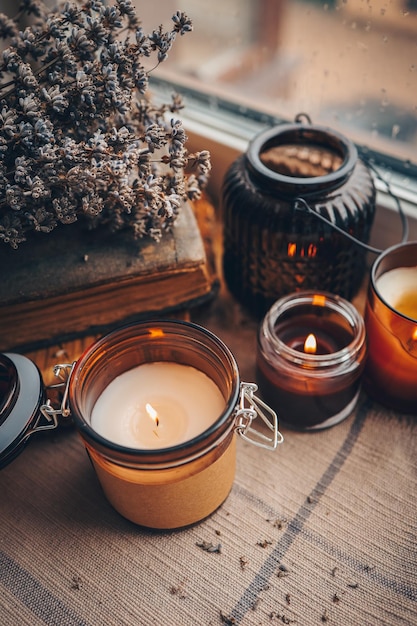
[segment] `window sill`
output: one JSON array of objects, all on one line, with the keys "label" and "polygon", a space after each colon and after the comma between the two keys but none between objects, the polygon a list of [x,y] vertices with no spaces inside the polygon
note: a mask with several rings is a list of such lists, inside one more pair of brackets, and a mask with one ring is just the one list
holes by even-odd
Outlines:
[{"label": "window sill", "polygon": [[[166,78],[158,79],[152,78],[151,84],[156,99],[168,101],[172,92],[179,91],[184,95],[185,108],[182,113],[182,118],[189,140],[188,145],[191,150],[207,149],[211,152],[212,168],[208,190],[216,206],[220,206],[222,181],[228,168],[238,155],[246,151],[249,141],[266,127],[286,121],[270,114],[255,110],[245,103],[237,103],[221,96],[216,96],[197,88],[193,81],[177,84]],[[383,181],[375,179],[377,194],[377,211],[372,234],[371,245],[383,249],[400,242],[402,237],[401,222],[395,202],[388,192],[384,181],[388,182],[392,193],[397,197],[408,220],[409,230],[408,240],[417,240],[417,165],[402,159],[397,155],[367,150],[368,155],[378,164],[378,171]],[[361,144],[353,137],[360,149]]]}]

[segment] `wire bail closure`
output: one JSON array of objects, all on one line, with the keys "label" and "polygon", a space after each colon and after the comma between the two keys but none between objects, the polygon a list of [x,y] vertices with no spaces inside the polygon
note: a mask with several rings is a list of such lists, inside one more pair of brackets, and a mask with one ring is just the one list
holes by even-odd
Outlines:
[{"label": "wire bail closure", "polygon": [[[68,403],[69,386],[72,372],[76,364],[75,360],[73,363],[65,363],[55,365],[53,370],[55,376],[61,380],[61,382],[48,386],[47,389],[64,389],[61,402],[59,408],[53,408],[50,398],[39,407],[39,415],[33,427],[27,431],[24,438],[29,438],[32,434],[47,430],[52,430],[58,427],[60,417],[69,418],[71,413]],[[43,417],[47,421],[42,421]]]},{"label": "wire bail closure", "polygon": [[[235,430],[243,439],[259,447],[274,450],[284,439],[278,428],[278,417],[271,407],[254,395],[259,387],[254,383],[241,382],[240,389],[239,403],[236,409],[235,417],[236,425]],[[40,406],[38,419],[33,427],[26,434],[26,438],[37,432],[58,428],[60,417],[69,418],[71,414],[68,399],[71,376],[76,364],[75,360],[73,363],[58,364],[54,366],[54,375],[62,381],[47,388],[52,389],[64,388],[61,403],[58,408],[53,408],[50,399]],[[252,422],[259,416],[272,433],[271,437],[252,427]],[[43,416],[47,422],[40,423]]]},{"label": "wire bail closure", "polygon": [[[240,398],[238,407],[236,411],[235,418],[237,424],[235,430],[243,439],[259,447],[275,450],[278,444],[282,443],[284,439],[278,428],[278,419],[277,415],[273,409],[259,398],[254,395],[259,387],[254,383],[250,383],[242,382],[240,386]],[[260,431],[252,427],[252,422],[256,417],[260,417],[273,434],[270,438]]]}]

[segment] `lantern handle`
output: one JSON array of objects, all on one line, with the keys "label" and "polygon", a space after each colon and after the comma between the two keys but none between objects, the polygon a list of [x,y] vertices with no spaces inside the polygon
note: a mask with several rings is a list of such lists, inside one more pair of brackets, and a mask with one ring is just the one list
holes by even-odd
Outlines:
[{"label": "lantern handle", "polygon": [[294,202],[294,206],[295,210],[304,210],[311,215],[317,218],[353,242],[360,246],[364,248],[368,251],[378,255],[384,251],[376,248],[362,242],[349,233],[338,226],[312,208],[302,197],[297,197]]},{"label": "lantern handle", "polygon": [[[257,446],[269,449],[276,449],[277,445],[283,442],[283,437],[278,428],[278,418],[276,412],[259,398],[254,395],[259,387],[254,383],[248,383],[242,382],[240,388],[240,401],[235,415],[235,419],[237,423],[235,430],[245,440]],[[267,426],[273,433],[271,437],[267,436],[260,431],[252,427],[253,420],[259,416]]]},{"label": "lantern handle", "polygon": [[[294,206],[295,210],[304,210],[311,215],[316,217],[341,234],[356,244],[362,247],[371,253],[379,255],[385,250],[379,249],[364,243],[332,222],[324,216],[311,207],[303,197],[296,197],[294,201]],[[409,230],[407,217],[403,211],[400,201],[392,192],[388,182],[383,179],[376,171],[370,163],[366,163],[373,171],[378,178],[386,185],[388,194],[393,198],[397,206],[402,225],[402,236],[401,243],[405,243],[408,239],[408,234]]]},{"label": "lantern handle", "polygon": [[302,123],[304,122],[310,125],[312,125],[312,120],[309,114],[308,114],[304,112],[301,112],[297,114],[294,119],[295,123]]},{"label": "lantern handle", "polygon": [[[332,228],[369,252],[379,255],[384,251],[371,246],[359,240],[326,218],[311,207],[303,197],[296,197],[294,201],[294,206],[295,210],[305,210],[312,215],[316,217],[328,225]],[[366,156],[363,150],[359,150],[360,158],[373,173],[376,178],[385,185],[387,193],[394,201],[397,207],[402,226],[402,236],[401,243],[405,243],[408,239],[409,229],[408,221],[399,199],[392,191],[389,182],[382,177],[376,168]],[[302,112],[295,115],[295,123],[306,123],[312,126],[312,121],[310,117],[307,113]],[[299,206],[301,203],[302,207]]]}]

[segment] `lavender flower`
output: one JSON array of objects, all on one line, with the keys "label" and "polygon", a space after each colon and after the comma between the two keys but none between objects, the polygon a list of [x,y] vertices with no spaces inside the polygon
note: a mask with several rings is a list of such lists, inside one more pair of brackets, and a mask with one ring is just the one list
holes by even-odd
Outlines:
[{"label": "lavender flower", "polygon": [[[0,240],[16,249],[31,232],[50,232],[60,224],[67,225],[79,220],[91,228],[106,225],[113,231],[129,228],[135,237],[150,236],[157,240],[174,224],[183,201],[198,198],[206,182],[211,167],[207,150],[190,155],[186,147],[187,137],[180,121],[168,118],[183,108],[182,99],[174,93],[171,102],[156,106],[147,95],[149,71],[145,64],[156,67],[166,59],[177,35],[183,35],[192,30],[192,22],[180,10],[173,16],[173,28],[165,32],[161,27],[145,35],[131,0],[115,0],[113,7],[100,0],[85,0],[82,4],[67,2],[61,9],[51,13],[40,0],[22,0],[14,20],[0,13],[0,36],[8,45],[0,55]],[[34,25],[21,32],[17,24],[22,15],[33,15]]]}]

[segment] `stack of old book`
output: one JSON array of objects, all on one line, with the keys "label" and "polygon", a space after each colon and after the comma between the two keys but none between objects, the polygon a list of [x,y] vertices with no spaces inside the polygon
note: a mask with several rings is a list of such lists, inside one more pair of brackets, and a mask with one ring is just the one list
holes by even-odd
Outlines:
[{"label": "stack of old book", "polygon": [[210,229],[213,225],[214,211],[210,203],[203,199],[193,206],[185,205],[171,233],[165,235],[159,243],[149,239],[133,240],[132,235],[120,233],[111,236],[100,230],[84,231],[73,225],[56,229],[52,235],[37,235],[14,251],[2,243],[0,250],[1,279],[0,284],[0,350],[5,351],[14,348],[26,349],[55,343],[88,334],[105,332],[119,325],[149,317],[179,315],[210,300],[217,293],[218,283],[212,254]]}]

